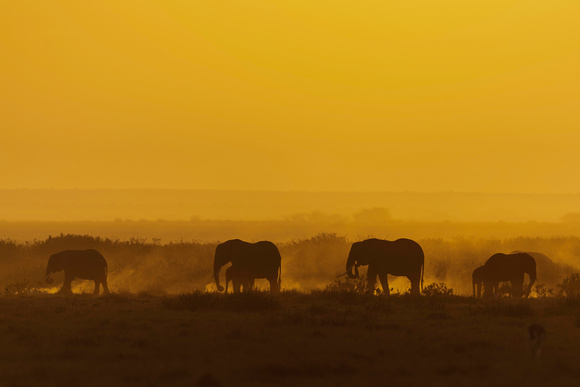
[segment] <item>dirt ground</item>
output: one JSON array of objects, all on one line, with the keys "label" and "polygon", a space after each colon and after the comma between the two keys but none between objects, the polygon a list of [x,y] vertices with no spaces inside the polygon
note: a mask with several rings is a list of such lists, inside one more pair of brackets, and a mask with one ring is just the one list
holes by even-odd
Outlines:
[{"label": "dirt ground", "polygon": [[[520,300],[502,299],[483,302],[456,296],[411,297],[407,296],[390,297],[319,291],[311,293],[285,292],[277,297],[262,293],[229,295],[195,293],[163,297],[123,294],[95,297],[87,295],[33,295],[0,297],[0,386],[321,386],[386,385],[393,386],[442,385],[579,386],[580,380],[580,303],[560,298]],[[533,356],[527,331],[530,324],[542,325],[546,334],[539,356]]]}]

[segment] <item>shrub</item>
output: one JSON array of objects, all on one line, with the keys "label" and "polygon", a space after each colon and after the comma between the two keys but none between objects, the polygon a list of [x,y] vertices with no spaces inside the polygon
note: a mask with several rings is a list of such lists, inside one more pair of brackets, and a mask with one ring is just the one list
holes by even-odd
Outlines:
[{"label": "shrub", "polygon": [[453,295],[453,289],[449,289],[445,283],[441,282],[439,283],[432,283],[428,285],[423,289],[422,294],[429,297],[436,296],[449,296]]},{"label": "shrub", "polygon": [[577,298],[580,294],[580,273],[574,273],[568,277],[564,278],[563,282],[557,286],[560,288],[560,295],[562,296],[564,295],[569,298]]},{"label": "shrub", "polygon": [[509,297],[513,292],[511,282],[502,282],[504,283],[500,283],[497,289],[497,293],[496,294],[502,297]]},{"label": "shrub", "polygon": [[538,298],[542,298],[551,297],[555,294],[553,294],[553,290],[552,288],[548,288],[543,284],[536,284],[533,289],[536,297]]},{"label": "shrub", "polygon": [[337,278],[334,282],[326,285],[324,291],[328,292],[339,293],[346,293],[365,294],[367,289],[367,282],[366,275],[360,275],[359,278],[353,279],[346,277]]},{"label": "shrub", "polygon": [[4,291],[5,295],[17,295],[36,294],[41,292],[29,285],[29,280],[23,280],[23,281],[11,283],[5,287]]}]

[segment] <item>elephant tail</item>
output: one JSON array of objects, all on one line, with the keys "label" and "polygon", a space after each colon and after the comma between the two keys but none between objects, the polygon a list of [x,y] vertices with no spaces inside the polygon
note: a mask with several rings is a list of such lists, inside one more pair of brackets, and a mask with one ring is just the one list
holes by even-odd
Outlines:
[{"label": "elephant tail", "polygon": [[278,288],[281,289],[281,265],[279,266],[278,275]]},{"label": "elephant tail", "polygon": [[105,262],[105,269],[104,267],[105,271],[105,280],[107,279],[108,275],[108,265],[106,261]]},{"label": "elephant tail", "polygon": [[424,280],[424,262],[423,262],[421,270],[421,279],[420,284],[421,288],[421,292],[423,292]]}]

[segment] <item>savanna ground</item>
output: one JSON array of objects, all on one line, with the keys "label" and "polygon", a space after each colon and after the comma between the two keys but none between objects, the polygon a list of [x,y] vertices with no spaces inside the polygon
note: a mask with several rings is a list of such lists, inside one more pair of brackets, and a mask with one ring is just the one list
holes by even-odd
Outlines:
[{"label": "savanna ground", "polygon": [[[407,295],[408,281],[390,279],[395,296],[389,297],[360,294],[361,281],[335,277],[344,270],[351,241],[338,235],[321,234],[311,238],[278,243],[282,258],[282,293],[275,297],[263,292],[235,295],[216,294],[211,283],[211,265],[216,242],[162,242],[137,239],[124,241],[81,235],[66,235],[30,242],[0,241],[0,256],[3,266],[0,281],[4,293],[0,300],[0,386],[126,386],[337,385],[393,385],[397,386],[432,385],[578,385],[580,378],[580,302],[573,297],[580,289],[580,277],[570,276],[578,270],[577,259],[580,255],[580,237],[560,237],[497,239],[418,239],[424,250],[426,294],[418,298]],[[545,252],[557,264],[550,279],[539,269],[538,283],[530,299],[474,300],[471,296],[470,272],[494,253],[517,250]],[[109,262],[109,285],[114,294],[106,296],[48,294],[57,290],[42,283],[48,255],[63,249],[94,248],[102,252]],[[547,331],[540,356],[533,356],[526,330],[530,324],[539,324]],[[73,291],[80,293],[92,292],[92,282],[74,282]],[[56,285],[63,280],[55,276]]]},{"label": "savanna ground", "polygon": [[[194,292],[175,296],[156,296],[121,293],[98,297],[87,295],[40,295],[7,296],[0,298],[0,386],[193,386],[278,385],[282,386],[355,385],[433,386],[466,385],[524,385],[531,386],[564,385],[577,386],[580,379],[580,302],[565,298],[476,301],[469,298],[441,294],[416,298],[402,295],[390,297],[370,296],[342,290],[329,289],[305,293],[286,291],[275,298],[265,293],[230,295]],[[532,356],[526,329],[532,323],[539,324],[547,331],[540,357]]]}]

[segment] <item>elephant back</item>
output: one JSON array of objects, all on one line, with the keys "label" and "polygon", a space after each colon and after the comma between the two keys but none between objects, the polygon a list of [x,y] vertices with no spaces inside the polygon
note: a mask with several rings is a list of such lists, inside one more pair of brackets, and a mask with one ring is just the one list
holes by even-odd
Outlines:
[{"label": "elephant back", "polygon": [[506,254],[498,253],[491,256],[484,265],[486,269],[486,274],[489,278],[499,282],[509,281],[513,278],[523,273],[527,273],[533,276],[535,280],[536,274],[536,263],[534,258],[530,255],[526,253]]},{"label": "elephant back", "polygon": [[281,256],[278,249],[275,244],[269,241],[260,241],[250,246],[246,258],[246,264],[249,270],[257,275],[266,275],[278,270],[281,265]]},{"label": "elephant back", "polygon": [[79,278],[84,279],[92,279],[106,277],[107,273],[107,262],[101,253],[93,249],[89,249],[87,250],[66,250],[57,254],[60,254],[65,260],[65,265],[64,269]]}]

